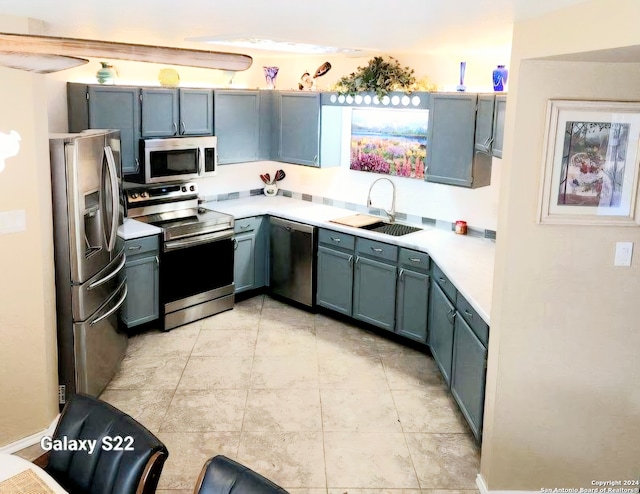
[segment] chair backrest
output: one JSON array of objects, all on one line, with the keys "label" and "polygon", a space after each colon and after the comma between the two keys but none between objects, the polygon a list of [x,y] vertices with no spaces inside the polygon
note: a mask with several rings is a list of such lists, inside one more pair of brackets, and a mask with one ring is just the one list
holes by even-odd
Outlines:
[{"label": "chair backrest", "polygon": [[[88,395],[78,394],[72,397],[63,410],[53,438],[67,441],[67,449],[59,451],[51,450],[45,470],[51,475],[70,493],[112,494],[138,494],[155,492],[161,471],[168,456],[168,452],[164,444],[142,425],[126,414],[107,403]],[[73,451],[69,448],[71,441],[95,440],[95,450],[90,454],[86,451]]]},{"label": "chair backrest", "polygon": [[205,464],[202,470],[193,494],[288,494],[288,492],[274,483],[254,471],[243,465],[222,455],[218,455],[208,460]]}]

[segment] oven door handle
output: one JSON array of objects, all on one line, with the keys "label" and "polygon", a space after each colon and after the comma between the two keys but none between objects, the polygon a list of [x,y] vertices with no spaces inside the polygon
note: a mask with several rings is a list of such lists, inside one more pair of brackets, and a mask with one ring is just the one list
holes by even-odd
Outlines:
[{"label": "oven door handle", "polygon": [[162,249],[166,252],[172,251],[204,244],[233,238],[234,234],[233,230],[226,230],[207,234],[199,235],[185,239],[165,242]]}]

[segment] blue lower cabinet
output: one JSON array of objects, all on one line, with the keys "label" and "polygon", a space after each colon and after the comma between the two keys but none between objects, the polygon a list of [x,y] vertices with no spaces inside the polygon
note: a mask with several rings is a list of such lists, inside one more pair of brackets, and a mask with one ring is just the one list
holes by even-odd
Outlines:
[{"label": "blue lower cabinet", "polygon": [[423,343],[427,342],[428,314],[429,288],[430,277],[426,274],[413,271],[401,268],[398,274],[398,284],[396,306],[396,332],[401,335]]},{"label": "blue lower cabinet", "polygon": [[159,315],[159,241],[157,236],[140,238],[125,241],[125,252],[127,256],[125,267],[128,293],[120,313],[123,323],[130,328],[157,319]]},{"label": "blue lower cabinet", "polygon": [[358,256],[355,263],[354,284],[353,317],[381,328],[393,331],[395,324],[395,303],[397,271],[395,263],[393,265]]},{"label": "blue lower cabinet", "polygon": [[251,289],[255,287],[255,250],[256,236],[254,232],[247,232],[249,233],[236,234],[234,241],[234,273],[235,293],[239,293]]},{"label": "blue lower cabinet", "polygon": [[429,344],[433,356],[448,386],[451,380],[454,331],[454,322],[456,318],[456,308],[449,300],[443,291],[437,283],[433,283],[431,292],[429,326]]},{"label": "blue lower cabinet", "polygon": [[[323,246],[319,246],[317,257],[317,290],[316,303],[321,306],[348,316],[352,316],[353,271],[353,263],[354,257],[353,253],[328,248]],[[336,241],[341,239],[336,237]]]},{"label": "blue lower cabinet", "polygon": [[476,336],[470,327],[462,317],[456,317],[453,351],[453,365],[451,381],[451,391],[461,410],[469,424],[476,440],[480,440],[482,428],[485,392],[487,350],[481,341]]}]

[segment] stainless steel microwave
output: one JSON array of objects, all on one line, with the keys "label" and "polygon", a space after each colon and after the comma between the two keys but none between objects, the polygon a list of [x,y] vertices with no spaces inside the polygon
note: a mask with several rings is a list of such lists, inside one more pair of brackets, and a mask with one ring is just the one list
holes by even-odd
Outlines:
[{"label": "stainless steel microwave", "polygon": [[150,184],[191,180],[215,175],[217,170],[217,138],[213,136],[203,136],[201,137],[188,137],[157,139],[145,139],[140,141],[140,153],[142,160],[142,167],[135,182]]}]

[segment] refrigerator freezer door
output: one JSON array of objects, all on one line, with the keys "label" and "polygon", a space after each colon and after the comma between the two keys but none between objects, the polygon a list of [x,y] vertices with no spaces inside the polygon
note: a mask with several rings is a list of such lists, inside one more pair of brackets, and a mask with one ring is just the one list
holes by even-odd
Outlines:
[{"label": "refrigerator freezer door", "polygon": [[118,289],[108,301],[88,320],[73,325],[74,339],[75,373],[75,392],[83,392],[96,397],[102,392],[115,373],[125,353],[127,345],[127,334],[118,332],[117,311],[124,302],[127,293],[126,282],[122,281]]}]

